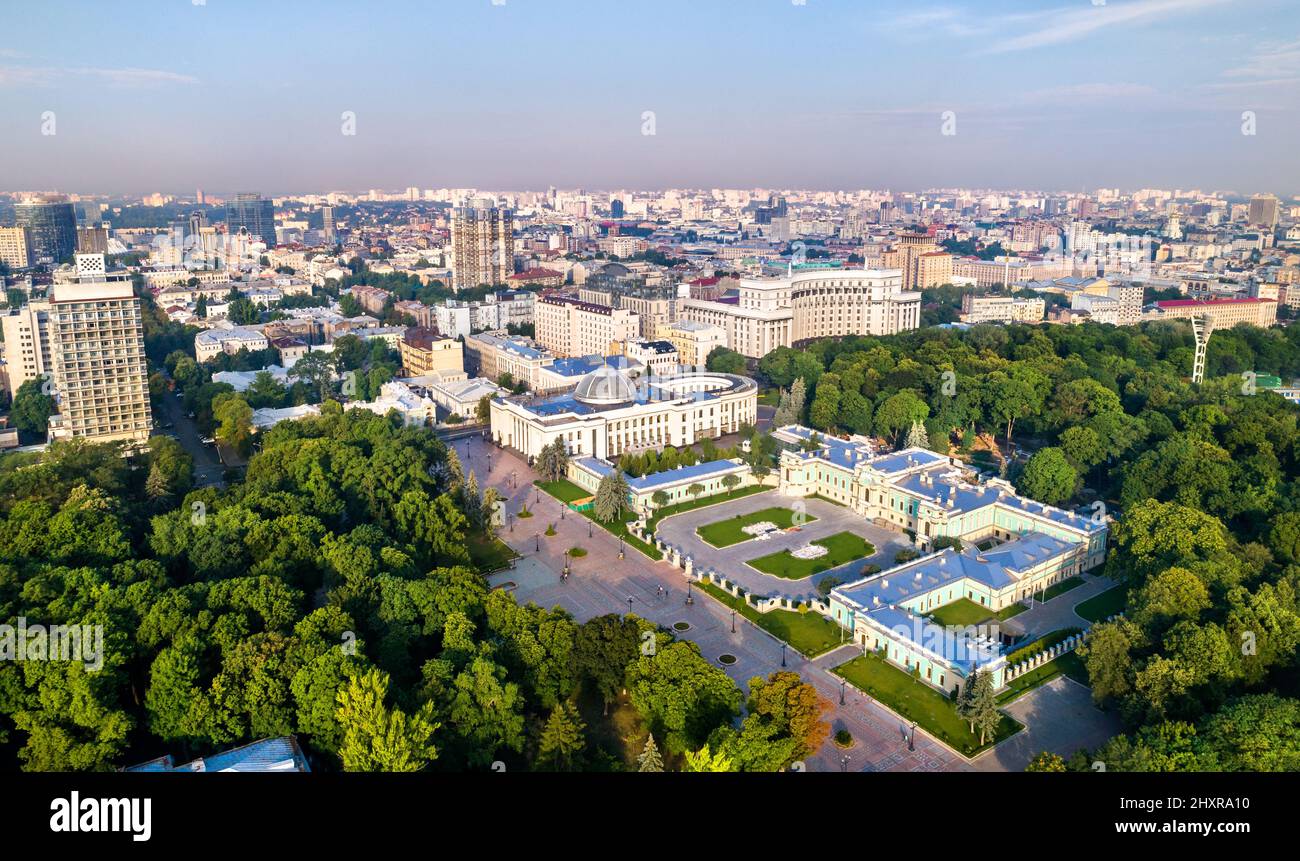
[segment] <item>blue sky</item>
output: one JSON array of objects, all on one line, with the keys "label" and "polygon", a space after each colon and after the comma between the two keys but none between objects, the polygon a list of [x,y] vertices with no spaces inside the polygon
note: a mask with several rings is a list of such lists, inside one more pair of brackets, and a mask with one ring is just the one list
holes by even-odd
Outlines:
[{"label": "blue sky", "polygon": [[[1063,189],[1156,186],[1300,193],[1300,12],[1294,0],[921,0],[667,0],[440,0],[345,1],[135,0],[122,3],[7,0],[0,36],[0,188],[122,192],[258,189],[269,193],[420,186],[647,188],[694,186],[918,189],[945,186]],[[343,111],[356,114],[356,135],[340,133]],[[1257,134],[1242,135],[1242,112],[1255,112]],[[945,110],[956,114],[956,135],[941,135]],[[56,135],[40,134],[45,111],[54,112]],[[655,112],[655,135],[641,134],[646,110]]]}]

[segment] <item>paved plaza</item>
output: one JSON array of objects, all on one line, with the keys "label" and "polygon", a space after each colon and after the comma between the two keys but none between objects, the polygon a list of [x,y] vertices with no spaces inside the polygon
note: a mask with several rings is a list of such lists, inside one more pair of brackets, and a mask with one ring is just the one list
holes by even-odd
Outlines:
[{"label": "paved plaza", "polygon": [[[603,614],[632,612],[671,630],[674,623],[685,620],[691,627],[677,636],[693,641],[745,691],[750,678],[787,667],[815,686],[830,706],[826,716],[834,731],[846,727],[855,739],[851,748],[843,751],[830,740],[804,764],[809,771],[970,771],[973,767],[959,755],[918,731],[913,750],[909,750],[905,726],[897,716],[849,687],[840,706],[841,684],[828,670],[857,654],[849,645],[809,661],[696,588],[692,605],[686,605],[688,580],[681,570],[665,562],[653,562],[628,546],[619,560],[619,539],[532,487],[537,474],[518,456],[475,437],[452,442],[467,473],[474,470],[481,487],[495,486],[507,500],[508,526],[500,530],[500,537],[521,555],[514,567],[490,577],[491,585],[508,587],[519,601],[566,608],[580,622]],[[808,505],[823,532],[806,531],[795,543],[840,531],[854,531],[876,544],[879,557],[891,557],[907,540],[864,521],[845,509],[814,499]],[[1094,738],[1076,723],[1039,730],[1046,743],[1036,735],[1018,747],[999,746],[998,763],[1017,771],[1044,746],[1061,735]],[[674,517],[693,536],[695,526],[721,519],[718,512],[741,513],[783,503],[776,493],[764,493]],[[781,549],[777,541],[747,542],[726,549],[747,558]],[[569,581],[561,581],[565,550],[577,546],[588,554],[573,561]],[[1043,718],[1035,713],[1016,717],[1034,728]],[[788,589],[806,581],[787,581],[753,572],[756,577],[779,581]],[[716,661],[721,654],[735,655],[737,662],[727,667]],[[525,502],[534,516],[523,520],[515,517]],[[1018,702],[1028,707],[1037,701],[1037,690]],[[547,525],[554,524],[558,535],[545,537]]]},{"label": "paved plaza", "polygon": [[[905,535],[873,524],[846,508],[818,499],[801,499],[785,496],[773,490],[671,516],[659,522],[658,534],[665,542],[691,556],[696,566],[716,570],[754,594],[768,595],[777,593],[797,598],[817,596],[816,583],[827,577],[835,577],[843,583],[858,579],[864,567],[871,563],[882,568],[892,567],[897,550],[912,547]],[[794,550],[810,542],[847,531],[860,536],[875,546],[876,554],[800,580],[790,580],[761,572],[745,564],[753,559],[785,550]],[[795,532],[779,532],[767,539],[753,539],[721,548],[714,547],[701,539],[696,531],[699,527],[773,507],[804,511],[812,519]]]}]

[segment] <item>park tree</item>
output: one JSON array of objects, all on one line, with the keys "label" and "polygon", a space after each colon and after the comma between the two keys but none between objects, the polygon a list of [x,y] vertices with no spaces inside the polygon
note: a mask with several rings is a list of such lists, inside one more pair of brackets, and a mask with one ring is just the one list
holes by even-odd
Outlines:
[{"label": "park tree", "polygon": [[642,751],[637,758],[639,772],[664,772],[663,762],[653,735],[649,734]]},{"label": "park tree", "polygon": [[838,425],[841,394],[838,375],[828,373],[820,377],[809,413],[809,420],[812,426],[824,430],[831,430]]},{"label": "park tree", "polygon": [[792,382],[788,391],[783,391],[773,418],[773,427],[778,428],[802,423],[806,393],[806,384],[801,376]]},{"label": "park tree", "polygon": [[735,770],[732,760],[723,752],[712,753],[708,744],[696,752],[689,751],[685,754],[683,771],[697,773],[718,773],[731,772]]},{"label": "park tree", "polygon": [[423,770],[438,754],[431,738],[439,726],[430,719],[431,708],[427,705],[410,715],[386,705],[389,682],[387,675],[377,670],[371,670],[360,677],[353,677],[338,695],[338,720],[343,732],[343,741],[339,754],[345,769],[351,771],[412,772]]},{"label": "park tree", "polygon": [[1061,449],[1054,447],[1047,447],[1036,452],[1028,461],[1018,481],[1018,489],[1031,498],[1050,505],[1059,505],[1073,496],[1078,482],[1078,475],[1075,469],[1068,461]]},{"label": "park tree", "polygon": [[707,356],[706,363],[707,371],[739,375],[746,373],[747,365],[745,357],[737,352],[720,346],[714,348]]},{"label": "park tree", "polygon": [[539,738],[536,765],[539,770],[565,772],[578,770],[582,764],[583,753],[585,749],[584,724],[571,704],[563,703],[553,707]]},{"label": "park tree", "polygon": [[883,400],[877,408],[875,416],[876,431],[882,436],[887,436],[896,441],[900,433],[914,424],[925,420],[929,412],[929,406],[911,390],[903,390]]},{"label": "park tree", "polygon": [[924,424],[918,421],[914,421],[909,430],[904,445],[905,448],[929,448],[930,443],[928,433]]},{"label": "park tree", "polygon": [[593,513],[599,522],[608,523],[619,521],[629,506],[630,488],[621,470],[614,469],[603,476],[598,486],[593,505]]},{"label": "park tree", "polygon": [[56,410],[56,403],[50,392],[46,391],[48,382],[39,378],[26,381],[20,385],[14,396],[10,412],[10,419],[14,427],[24,434],[34,437],[45,437],[49,418]]},{"label": "park tree", "polygon": [[606,715],[610,703],[614,701],[623,685],[628,665],[638,657],[640,641],[639,629],[633,618],[610,614],[593,618],[578,627],[573,646],[574,671],[582,679],[591,683],[602,698]]},{"label": "park tree", "polygon": [[652,655],[642,654],[628,666],[627,687],[633,704],[654,732],[664,738],[666,750],[675,753],[696,749],[706,742],[710,733],[719,726],[729,723],[739,710],[741,694],[724,671],[704,659],[696,644],[684,641],[671,642],[666,635],[661,635]]},{"label": "park tree", "polygon": [[1063,773],[1067,771],[1064,759],[1057,754],[1045,751],[1035,756],[1025,767],[1025,772],[1048,773]]}]

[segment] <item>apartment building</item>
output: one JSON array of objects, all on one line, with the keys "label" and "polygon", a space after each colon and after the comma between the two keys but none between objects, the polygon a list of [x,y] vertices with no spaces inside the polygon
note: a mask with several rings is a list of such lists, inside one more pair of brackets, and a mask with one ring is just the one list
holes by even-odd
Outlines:
[{"label": "apartment building", "polygon": [[25,227],[0,227],[0,262],[6,265],[12,270],[24,269],[33,265],[34,255],[30,231]]},{"label": "apartment building", "polygon": [[513,233],[513,210],[495,207],[490,200],[476,199],[463,206],[452,209],[451,244],[453,260],[453,289],[457,290],[504,283],[507,277],[513,273],[514,242]]},{"label": "apartment building", "polygon": [[542,370],[554,363],[555,357],[529,339],[517,336],[507,337],[485,333],[479,333],[464,339],[465,366],[468,372],[479,377],[495,380],[508,373],[513,380],[521,382],[531,390],[538,390]]},{"label": "apartment building", "polygon": [[630,311],[587,303],[571,297],[544,294],[536,300],[534,315],[536,341],[560,357],[573,357],[589,355],[609,355],[614,344],[639,338],[640,324],[638,316]]},{"label": "apartment building", "polygon": [[148,390],[141,310],[129,276],[107,273],[103,255],[76,255],[78,280],[54,285],[44,308],[35,310],[32,352],[50,378],[58,412],[49,419],[50,439],[85,438],[100,441],[124,440],[145,441],[150,436],[152,424]]}]

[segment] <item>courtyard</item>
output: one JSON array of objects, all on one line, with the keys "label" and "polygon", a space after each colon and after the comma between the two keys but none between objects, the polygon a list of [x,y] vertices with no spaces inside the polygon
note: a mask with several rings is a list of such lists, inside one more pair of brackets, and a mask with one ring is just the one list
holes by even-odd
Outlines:
[{"label": "courtyard", "polygon": [[[849,509],[821,499],[786,497],[775,489],[664,517],[658,524],[658,537],[691,558],[696,568],[714,570],[752,594],[815,598],[818,594],[816,586],[823,578],[834,577],[839,583],[860,579],[868,565],[891,568],[895,552],[912,545],[904,534],[870,523]],[[784,509],[806,518],[798,531],[778,532],[762,542],[746,541],[718,547],[701,538],[702,531],[718,524],[742,521],[761,515],[758,519],[774,522],[769,514],[774,509]],[[812,560],[793,559],[787,552],[830,539],[839,552]],[[765,563],[766,572],[753,564],[755,560],[778,556],[795,563],[820,563],[794,567]]]}]

